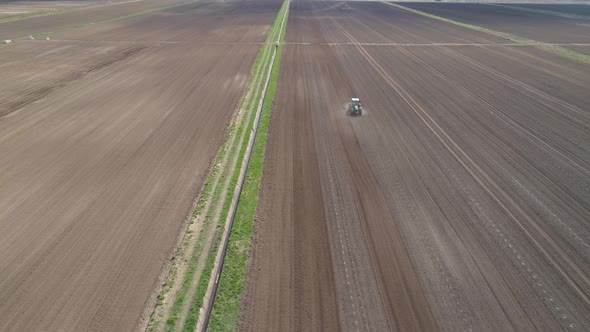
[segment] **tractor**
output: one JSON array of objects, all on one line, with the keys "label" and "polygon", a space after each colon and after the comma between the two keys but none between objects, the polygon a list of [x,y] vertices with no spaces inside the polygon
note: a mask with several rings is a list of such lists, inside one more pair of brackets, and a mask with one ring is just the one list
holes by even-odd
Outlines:
[{"label": "tractor", "polygon": [[349,114],[352,116],[361,116],[362,114],[362,106],[361,102],[359,98],[351,98],[351,101],[349,105]]}]

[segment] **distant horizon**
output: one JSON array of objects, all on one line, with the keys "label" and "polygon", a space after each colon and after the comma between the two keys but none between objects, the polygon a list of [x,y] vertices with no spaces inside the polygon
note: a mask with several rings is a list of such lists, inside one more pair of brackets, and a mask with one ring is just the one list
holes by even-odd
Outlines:
[{"label": "distant horizon", "polygon": [[[502,3],[525,4],[590,4],[590,0],[549,0],[545,1],[533,0],[528,1],[524,0],[393,0],[392,2],[421,2],[444,3]],[[352,1],[374,1],[372,0],[349,0]]]}]

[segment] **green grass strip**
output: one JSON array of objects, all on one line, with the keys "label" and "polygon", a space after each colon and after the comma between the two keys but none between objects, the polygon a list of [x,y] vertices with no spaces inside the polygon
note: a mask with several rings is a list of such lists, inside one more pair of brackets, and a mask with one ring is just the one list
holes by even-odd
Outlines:
[{"label": "green grass strip", "polygon": [[[220,244],[223,231],[228,214],[232,199],[233,190],[225,199],[223,205],[218,225],[218,230],[215,235],[214,243],[209,253],[206,265],[198,283],[197,290],[192,300],[191,305],[183,326],[183,331],[192,332],[195,328],[207,289],[211,274],[215,264],[216,254]],[[239,156],[230,183],[229,188],[235,188],[239,177],[240,167],[245,156],[245,152],[247,148],[248,141],[246,138],[240,147]],[[241,126],[247,133],[253,129],[255,112],[257,102],[249,105],[249,117],[246,126]],[[264,57],[271,47],[265,46],[260,54]],[[268,68],[270,57],[269,57],[262,66],[263,72],[267,72],[263,68]],[[256,95],[252,97],[255,100],[260,100],[261,89]],[[258,84],[264,84],[263,79]],[[234,153],[238,153],[236,150]]]},{"label": "green grass strip", "polygon": [[[183,331],[194,331],[199,315],[212,271],[215,263],[216,253],[221,243],[221,238],[233,196],[227,195],[223,203],[222,210],[214,237],[213,244],[207,257],[207,262],[199,279],[194,297],[190,299],[185,298],[188,288],[182,290],[182,294],[177,295],[177,301],[182,303],[175,303],[172,311],[166,325],[166,330],[172,330],[176,329],[179,310],[187,299],[191,304],[183,325]],[[255,84],[263,85],[265,74],[270,64],[271,57],[269,56],[273,46],[265,45],[261,49],[254,66],[258,71],[257,75],[252,74],[250,86]],[[258,92],[254,95],[250,96],[250,100],[246,106],[246,126],[239,126],[238,138],[242,131],[249,132],[253,129],[255,112],[263,90],[258,88]],[[237,167],[235,168],[230,181],[229,188],[235,188],[237,184],[240,171],[239,165],[241,165],[247,148],[248,141],[246,138],[239,147],[237,140],[231,148],[231,155],[238,154]],[[278,31],[275,21],[269,35],[274,37]],[[214,192],[212,199],[214,201],[219,201],[221,193]],[[184,280],[183,287],[185,282],[190,285],[194,274]],[[197,249],[194,256],[191,260],[198,261],[199,253]],[[212,216],[208,214],[205,219],[209,221]],[[221,181],[230,174],[223,174]],[[256,90],[256,87],[252,87],[251,90]],[[257,79],[252,80],[255,75]]]},{"label": "green grass strip", "polygon": [[[282,46],[279,47],[264,102],[257,135],[254,144],[253,150],[237,210],[236,215],[229,242],[219,286],[210,319],[208,328],[212,331],[235,331],[239,320],[240,304],[240,298],[243,291],[253,231],[253,223],[256,212],[263,171],[265,151],[272,107],[275,98],[282,53]],[[288,2],[285,3],[278,17],[282,19],[283,10],[288,15]],[[281,36],[281,46],[284,39],[287,24],[284,24]]]},{"label": "green grass strip", "polygon": [[[180,289],[177,294],[169,316],[166,322],[166,331],[172,331],[176,329],[180,312],[187,300],[191,305],[187,316],[183,324],[183,330],[194,330],[199,310],[202,305],[203,295],[212,269],[215,256],[221,237],[232,195],[228,195],[223,202],[222,210],[212,246],[209,251],[206,265],[200,276],[197,290],[193,298],[186,298],[190,285],[195,277],[201,252],[203,248],[205,229],[202,230],[194,251]],[[246,100],[241,101],[245,110],[244,119],[246,126],[236,126],[235,122],[226,136],[224,145],[216,159],[216,164],[222,161],[226,153],[233,155],[239,154],[237,165],[241,165],[246,145],[238,146],[238,139],[244,131],[248,132],[252,129],[254,113],[253,101],[257,97],[252,95]],[[239,173],[239,169],[234,170],[233,174],[229,174],[229,168],[227,164],[222,173],[218,175],[216,167],[213,173],[207,180],[195,211],[195,216],[200,215],[207,201],[217,202],[221,199],[223,183],[228,176],[232,176],[229,187],[234,189]],[[269,65],[261,62],[267,60],[267,52],[260,52],[253,67],[247,90],[251,92],[262,79],[261,65],[264,69]],[[212,219],[215,212],[215,203],[208,211],[204,218],[204,223],[208,224]],[[211,194],[211,187],[216,177],[220,177],[217,185]],[[237,135],[233,145],[229,146],[229,138],[233,135]]]},{"label": "green grass strip", "polygon": [[[203,249],[206,231],[210,226],[211,215],[215,209],[215,206],[210,206],[207,215],[203,217],[204,226],[198,237],[193,255],[189,257],[187,271],[182,280],[182,284],[176,294],[168,294],[169,291],[176,282],[176,273],[177,267],[174,263],[170,271],[168,280],[164,286],[158,300],[157,306],[161,306],[165,297],[171,295],[176,295],[171,310],[170,315],[166,321],[165,329],[169,331],[176,328],[180,311],[187,299],[186,296],[191,283],[196,274],[200,255]],[[237,141],[234,141],[234,146],[229,146],[231,135],[241,136],[245,126],[238,126],[234,121],[225,137],[225,141],[218,153],[215,160],[215,165],[207,178],[200,195],[193,215],[195,218],[201,215],[205,206],[208,201],[215,202],[219,200],[220,192],[224,180],[227,175],[225,167],[223,173],[219,173],[219,168],[218,164],[222,161],[230,148],[232,153],[236,153],[235,148]],[[246,110],[253,110],[255,96],[248,97],[248,93],[252,91],[262,78],[263,74],[260,68],[263,64],[261,62],[268,60],[268,52],[261,52],[257,57],[246,90],[247,90],[241,102],[242,107]],[[185,257],[184,253],[194,234],[189,234],[182,243],[177,257]],[[162,317],[152,316],[148,327],[148,331],[154,331],[160,323]],[[250,111],[244,115],[244,120],[247,116],[247,122],[251,122],[254,112]],[[213,186],[217,179],[217,186]],[[240,129],[236,131],[236,127]]]},{"label": "green grass strip", "polygon": [[[240,173],[240,169],[248,143],[247,136],[240,145],[239,138],[244,132],[249,133],[253,129],[255,113],[261,96],[274,46],[270,45],[264,45],[259,52],[252,69],[246,93],[241,103],[245,113],[240,123],[233,123],[225,138],[225,142],[216,158],[216,165],[222,161],[226,153],[233,155],[238,155],[237,165],[232,174],[228,174],[230,167],[225,166],[221,175],[217,166],[215,166],[207,179],[193,215],[197,216],[201,214],[207,201],[214,202],[204,219],[205,226],[212,227],[210,222],[215,210],[215,202],[221,201],[221,187],[227,176],[232,176],[228,188],[235,188]],[[204,243],[205,227],[201,231],[191,258],[189,258],[187,272],[182,281],[180,288],[175,297],[170,314],[164,326],[165,330],[172,331],[177,329],[180,312],[186,301],[190,301],[190,307],[182,326],[184,331],[194,331],[198,318],[199,313],[214,265],[217,251],[221,242],[221,238],[233,196],[229,194],[223,201],[222,210],[212,244],[207,256],[207,260],[198,282],[196,291],[192,299],[186,297],[191,284],[196,275],[199,259]],[[276,40],[278,33],[278,29],[276,20],[269,32],[268,41]],[[154,330],[158,324],[159,317],[152,317],[148,330]],[[166,292],[171,288],[174,282],[180,282],[172,278],[169,285],[165,285],[161,297],[167,296]],[[179,250],[184,251],[189,241],[185,239]],[[231,147],[229,143],[231,135],[237,135]],[[218,185],[213,188],[213,182],[218,178]],[[171,276],[174,277],[175,266],[171,270]]]},{"label": "green grass strip", "polygon": [[574,51],[561,46],[537,41],[518,36],[481,27],[456,21],[411,8],[388,2],[382,2],[385,4],[411,12],[419,15],[453,24],[465,28],[478,31],[511,41],[516,43],[525,44],[529,44],[537,47],[543,50],[574,60],[584,63],[590,64],[590,56],[585,54]]},{"label": "green grass strip", "polygon": [[[218,223],[213,244],[208,254],[206,264],[197,284],[197,289],[191,301],[189,311],[183,323],[183,331],[192,332],[195,328],[198,320],[200,309],[203,305],[203,301],[214,265],[217,251],[221,242],[221,238],[231,203],[233,191],[225,197]],[[239,167],[244,157],[247,144],[247,139],[240,147],[237,143],[232,148],[232,154],[239,153],[237,163],[231,178],[228,188],[235,188],[239,177]],[[252,131],[253,121],[253,117],[250,116],[245,126],[241,126],[241,130],[248,132]],[[213,201],[221,199],[217,194]],[[207,217],[211,218],[212,216]]]},{"label": "green grass strip", "polygon": [[[176,325],[179,312],[186,300],[186,296],[192,280],[197,272],[198,262],[198,255],[194,254],[189,258],[187,271],[183,278],[181,286],[176,295],[172,309],[165,326],[166,330],[173,330]],[[217,188],[213,188],[213,183],[216,178],[223,176],[219,172],[218,162],[223,159],[229,147],[228,140],[227,140],[217,154],[215,166],[212,169],[203,187],[195,210],[192,216],[197,217],[201,214],[206,203],[215,193]],[[163,298],[168,296],[168,292],[177,281],[176,276],[177,265],[173,263],[167,282],[163,287],[163,289],[158,299],[158,305],[162,305]],[[187,234],[180,247],[177,257],[184,257],[187,248],[195,234]],[[200,233],[195,235],[198,237],[193,253],[199,253],[204,244],[205,226]],[[161,317],[152,317],[147,329],[149,331],[154,331],[158,325]],[[234,133],[236,127],[232,126],[228,132],[228,137]],[[204,217],[204,223],[206,227],[208,219]]]}]

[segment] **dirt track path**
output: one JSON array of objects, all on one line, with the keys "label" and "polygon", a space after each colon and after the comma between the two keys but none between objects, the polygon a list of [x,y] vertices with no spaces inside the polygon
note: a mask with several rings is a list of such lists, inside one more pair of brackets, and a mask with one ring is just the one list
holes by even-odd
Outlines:
[{"label": "dirt track path", "polygon": [[[302,44],[285,46],[278,93],[271,124],[259,214],[256,225],[255,252],[244,297],[241,326],[242,330],[304,330],[340,328],[346,330],[428,330],[467,331],[583,330],[590,322],[590,250],[590,229],[586,222],[590,213],[589,96],[589,67],[532,48],[503,46],[369,46],[360,43],[436,43],[467,42],[492,44],[505,42],[378,4],[293,2],[286,40]],[[349,97],[360,96],[366,109],[365,117],[349,118],[343,114]],[[349,43],[353,45],[320,45],[326,42]]]}]

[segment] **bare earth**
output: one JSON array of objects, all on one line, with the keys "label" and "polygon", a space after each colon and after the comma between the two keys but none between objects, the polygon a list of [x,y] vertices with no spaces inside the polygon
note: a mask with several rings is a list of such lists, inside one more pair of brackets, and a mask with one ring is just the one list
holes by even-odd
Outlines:
[{"label": "bare earth", "polygon": [[33,18],[24,19],[1,23],[0,38],[17,40],[16,39],[32,35],[56,31],[70,27],[82,25],[111,19],[128,15],[135,13],[181,3],[189,2],[190,0],[185,1],[175,0],[141,0],[109,6],[102,6],[94,8],[88,8],[77,11],[61,13]]},{"label": "bare earth", "polygon": [[[383,331],[441,330],[450,331],[585,331],[590,324],[590,171],[590,67],[528,46],[503,45],[506,41],[376,3],[308,2],[294,1],[291,9],[276,99],[271,122],[262,191],[255,228],[255,245],[242,304],[241,330],[255,331],[368,330]],[[361,97],[366,113],[358,119],[343,114],[350,97]]]},{"label": "bare earth", "polygon": [[83,2],[58,2],[58,1],[43,3],[45,2],[26,2],[0,2],[0,18],[4,18],[8,17],[17,16],[34,13],[48,12],[82,7],[89,5]]},{"label": "bare earth", "polygon": [[[57,35],[53,41],[22,41],[0,49],[0,177],[0,331],[81,331],[85,330],[130,331],[139,321],[147,300],[156,287],[165,262],[169,259],[183,222],[188,215],[242,94],[254,59],[280,6],[256,2],[210,3],[200,2],[147,15]],[[61,26],[61,21],[49,27],[49,16],[26,20],[36,31]],[[138,42],[138,31],[144,41]],[[201,43],[212,39],[217,43]]]},{"label": "bare earth", "polygon": [[[401,5],[454,20],[520,36],[538,41],[552,43],[590,43],[590,5],[544,5],[543,10],[549,13],[527,11],[522,9],[539,9],[535,7],[531,8],[524,5],[515,6],[491,4],[465,3],[405,3]],[[559,15],[562,10],[575,11],[577,18],[564,17]],[[581,9],[570,10],[571,7],[581,7]],[[555,14],[550,15],[551,11]]]},{"label": "bare earth", "polygon": [[43,13],[51,13],[56,11],[80,9],[81,8],[90,6],[105,5],[128,1],[126,0],[74,0],[60,1],[56,0],[44,1],[33,1],[11,0],[0,1],[0,19],[3,18],[24,15]]}]

